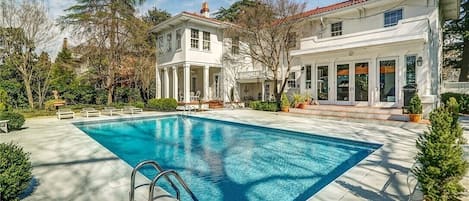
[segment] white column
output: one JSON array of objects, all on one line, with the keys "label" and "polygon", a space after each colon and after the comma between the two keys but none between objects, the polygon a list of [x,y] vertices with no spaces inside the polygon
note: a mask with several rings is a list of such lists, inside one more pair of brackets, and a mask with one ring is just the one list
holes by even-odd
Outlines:
[{"label": "white column", "polygon": [[204,65],[203,74],[203,100],[208,101],[209,97],[208,94],[209,96],[209,67],[207,64],[205,67]]},{"label": "white column", "polygon": [[185,103],[189,103],[190,101],[190,64],[184,64],[184,90],[184,101]]},{"label": "white column", "polygon": [[161,98],[161,85],[160,72],[158,68],[158,64],[156,62],[155,65],[155,81],[156,79],[155,86],[156,89],[155,98]]},{"label": "white column", "polygon": [[177,100],[178,101],[179,101],[178,94],[179,96],[178,85],[178,81],[177,66],[173,66],[172,69],[173,75],[172,73],[173,77],[173,98]]},{"label": "white column", "polygon": [[261,100],[264,101],[265,101],[265,83],[264,79],[261,83],[262,87],[261,85],[261,97],[262,95]]},{"label": "white column", "polygon": [[164,98],[169,98],[169,80],[168,69],[166,66],[164,69]]}]

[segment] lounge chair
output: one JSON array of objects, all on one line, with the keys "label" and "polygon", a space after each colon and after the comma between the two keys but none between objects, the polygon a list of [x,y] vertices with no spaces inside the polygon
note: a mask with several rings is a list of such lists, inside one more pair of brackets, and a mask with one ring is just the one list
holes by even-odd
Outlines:
[{"label": "lounge chair", "polygon": [[81,112],[80,112],[82,116],[87,118],[90,117],[98,117],[100,116],[100,112],[94,108],[83,108]]},{"label": "lounge chair", "polygon": [[130,114],[140,113],[144,111],[140,108],[139,108],[132,106],[124,106],[123,113]]},{"label": "lounge chair", "polygon": [[75,113],[70,109],[59,109],[57,113],[56,114],[58,119],[60,120],[64,118],[73,118],[75,117]]},{"label": "lounge chair", "polygon": [[5,131],[3,132],[8,133],[8,127],[7,122],[8,124],[9,120],[0,120],[0,130]]},{"label": "lounge chair", "polygon": [[122,109],[117,109],[113,107],[104,107],[104,108],[101,113],[104,115],[108,115],[111,116],[115,114],[119,115],[120,114],[122,113]]}]

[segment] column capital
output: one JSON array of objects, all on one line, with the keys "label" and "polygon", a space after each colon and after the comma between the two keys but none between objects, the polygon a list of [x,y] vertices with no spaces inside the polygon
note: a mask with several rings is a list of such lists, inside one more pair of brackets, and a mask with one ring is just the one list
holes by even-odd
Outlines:
[{"label": "column capital", "polygon": [[168,71],[168,67],[164,67],[163,69],[164,71]]},{"label": "column capital", "polygon": [[177,70],[177,66],[173,66],[171,67],[173,70]]},{"label": "column capital", "polygon": [[183,66],[185,68],[190,68],[191,65],[187,63],[184,63]]},{"label": "column capital", "polygon": [[204,68],[205,69],[209,69],[211,67],[209,65],[205,65]]}]

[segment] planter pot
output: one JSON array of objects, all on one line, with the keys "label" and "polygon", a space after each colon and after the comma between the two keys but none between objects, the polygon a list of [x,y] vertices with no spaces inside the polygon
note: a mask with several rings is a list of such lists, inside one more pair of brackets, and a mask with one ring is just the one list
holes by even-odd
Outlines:
[{"label": "planter pot", "polygon": [[421,119],[422,114],[409,114],[409,118],[410,122],[419,122]]},{"label": "planter pot", "polygon": [[305,109],[306,104],[304,103],[300,103],[298,106],[298,108],[303,109]]},{"label": "planter pot", "polygon": [[282,106],[281,109],[282,112],[289,112],[289,106]]}]

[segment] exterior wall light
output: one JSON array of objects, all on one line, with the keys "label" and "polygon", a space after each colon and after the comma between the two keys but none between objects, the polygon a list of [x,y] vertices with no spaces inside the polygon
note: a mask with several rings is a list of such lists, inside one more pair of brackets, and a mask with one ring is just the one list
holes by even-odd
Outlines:
[{"label": "exterior wall light", "polygon": [[420,55],[417,59],[416,64],[417,62],[417,66],[422,66],[423,61],[421,56]]}]

